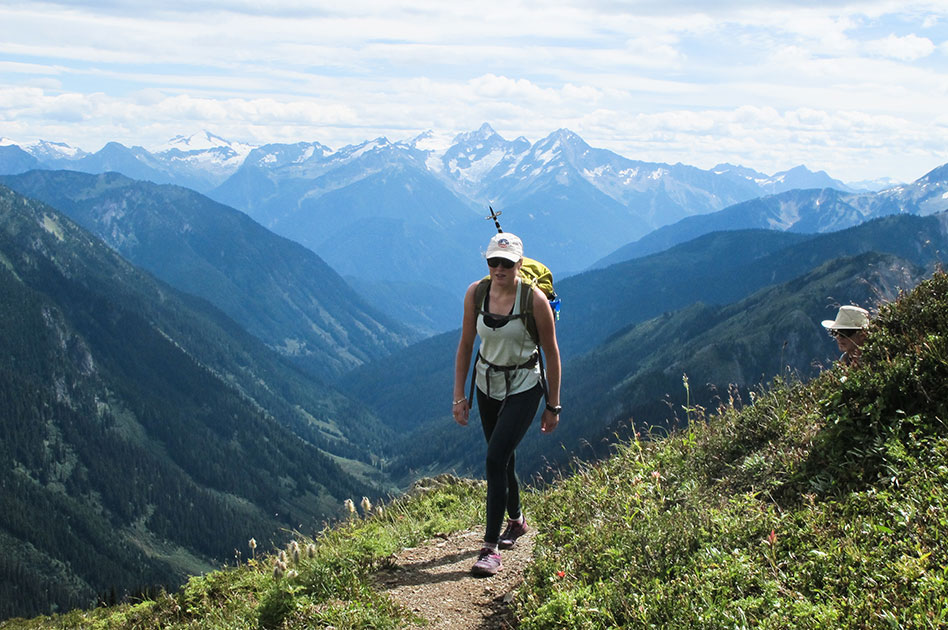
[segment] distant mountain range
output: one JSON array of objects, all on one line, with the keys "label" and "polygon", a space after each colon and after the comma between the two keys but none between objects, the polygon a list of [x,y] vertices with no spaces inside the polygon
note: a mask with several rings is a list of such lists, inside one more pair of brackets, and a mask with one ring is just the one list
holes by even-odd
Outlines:
[{"label": "distant mountain range", "polygon": [[[318,530],[326,518],[340,513],[343,499],[378,495],[389,488],[377,464],[393,440],[388,430],[364,407],[290,364],[206,301],[184,294],[128,263],[104,243],[53,208],[0,186],[0,429],[0,545],[0,585],[18,594],[0,608],[6,614],[34,614],[58,607],[87,606],[113,588],[120,594],[159,584],[172,585],[186,575],[226,563],[255,536],[263,549],[296,529]],[[116,176],[105,176],[99,183],[115,182]]]},{"label": "distant mountain range", "polygon": [[[592,148],[573,132],[561,129],[534,143],[522,138],[507,141],[486,124],[476,131],[459,134],[445,146],[434,144],[430,133],[399,143],[380,138],[334,150],[315,142],[250,147],[224,140],[207,132],[177,139],[153,151],[110,143],[93,155],[58,143],[42,142],[22,147],[0,141],[0,174],[17,174],[33,168],[78,170],[93,173],[116,171],[133,178],[190,187],[250,215],[262,225],[313,250],[379,308],[426,334],[454,327],[464,287],[484,269],[479,254],[494,228],[485,219],[488,204],[503,212],[502,227],[523,237],[528,255],[544,261],[560,275],[581,271],[615,250],[677,220],[718,211],[740,202],[796,188],[850,188],[822,172],[813,173],[801,166],[770,176],[742,167],[723,164],[709,170],[629,159],[606,150]],[[389,289],[397,282],[405,291]]]},{"label": "distant mountain range", "polygon": [[661,251],[704,234],[717,231],[756,228],[785,230],[800,233],[826,233],[854,226],[871,219],[894,214],[915,214],[924,216],[948,210],[948,164],[931,171],[912,183],[875,193],[849,193],[830,188],[793,190],[740,203],[719,211],[683,219],[673,224],[662,227],[600,259],[594,266],[598,268]]}]

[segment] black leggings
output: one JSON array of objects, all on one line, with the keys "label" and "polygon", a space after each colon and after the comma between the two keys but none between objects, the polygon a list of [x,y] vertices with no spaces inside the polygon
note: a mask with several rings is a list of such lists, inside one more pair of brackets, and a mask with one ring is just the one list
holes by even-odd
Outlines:
[{"label": "black leggings", "polygon": [[497,544],[506,509],[509,518],[519,518],[521,510],[518,479],[515,470],[515,450],[531,425],[543,394],[539,384],[532,389],[507,397],[505,401],[493,399],[477,389],[477,401],[483,429],[487,442],[486,470],[487,490],[487,514],[485,542]]}]

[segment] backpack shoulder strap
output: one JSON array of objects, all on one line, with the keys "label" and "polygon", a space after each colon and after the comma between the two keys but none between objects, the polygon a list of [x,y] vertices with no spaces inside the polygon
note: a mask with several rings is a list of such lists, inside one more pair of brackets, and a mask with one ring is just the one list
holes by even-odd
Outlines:
[{"label": "backpack shoulder strap", "polygon": [[490,278],[488,277],[481,280],[475,288],[474,299],[476,312],[481,313],[483,312],[483,306],[484,300],[490,287]]},{"label": "backpack shoulder strap", "polygon": [[533,311],[534,303],[534,291],[535,283],[527,280],[521,277],[520,306],[520,312],[523,316],[525,326],[533,342],[539,347],[538,333]]},{"label": "backpack shoulder strap", "polygon": [[[505,316],[507,319],[523,319],[527,331],[534,344],[539,346],[538,332],[533,314],[533,302],[535,282],[521,276],[520,281],[519,302],[518,315]],[[483,309],[484,301],[490,288],[490,277],[481,280],[475,288],[474,298],[476,312],[480,315],[486,313]],[[494,317],[505,317],[503,316],[494,315]]]}]

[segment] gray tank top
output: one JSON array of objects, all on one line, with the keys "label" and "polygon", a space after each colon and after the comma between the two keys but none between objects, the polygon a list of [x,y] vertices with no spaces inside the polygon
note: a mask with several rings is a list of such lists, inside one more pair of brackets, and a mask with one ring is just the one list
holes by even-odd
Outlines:
[{"label": "gray tank top", "polygon": [[[479,352],[483,359],[476,362],[476,384],[479,390],[494,399],[501,400],[507,396],[526,391],[534,387],[540,380],[540,367],[536,363],[531,367],[505,372],[501,370],[490,369],[488,363],[498,366],[517,366],[529,362],[537,349],[530,337],[522,318],[511,319],[499,326],[493,327],[485,323],[485,315],[481,314],[477,319],[476,330],[481,340]],[[517,290],[512,315],[520,315],[520,291],[529,290],[518,278]],[[483,303],[477,307],[483,311]]]}]

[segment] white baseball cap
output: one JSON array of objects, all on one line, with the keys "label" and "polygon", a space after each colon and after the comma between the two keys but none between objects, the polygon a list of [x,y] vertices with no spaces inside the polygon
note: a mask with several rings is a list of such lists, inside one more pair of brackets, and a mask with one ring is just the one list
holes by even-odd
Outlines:
[{"label": "white baseball cap", "polygon": [[835,320],[826,320],[822,321],[822,326],[830,330],[850,330],[863,329],[867,327],[869,323],[869,314],[867,310],[856,306],[840,306]]},{"label": "white baseball cap", "polygon": [[523,256],[523,245],[521,239],[512,233],[506,232],[502,232],[493,236],[490,241],[485,254],[485,258],[504,258],[516,262],[520,260]]}]

